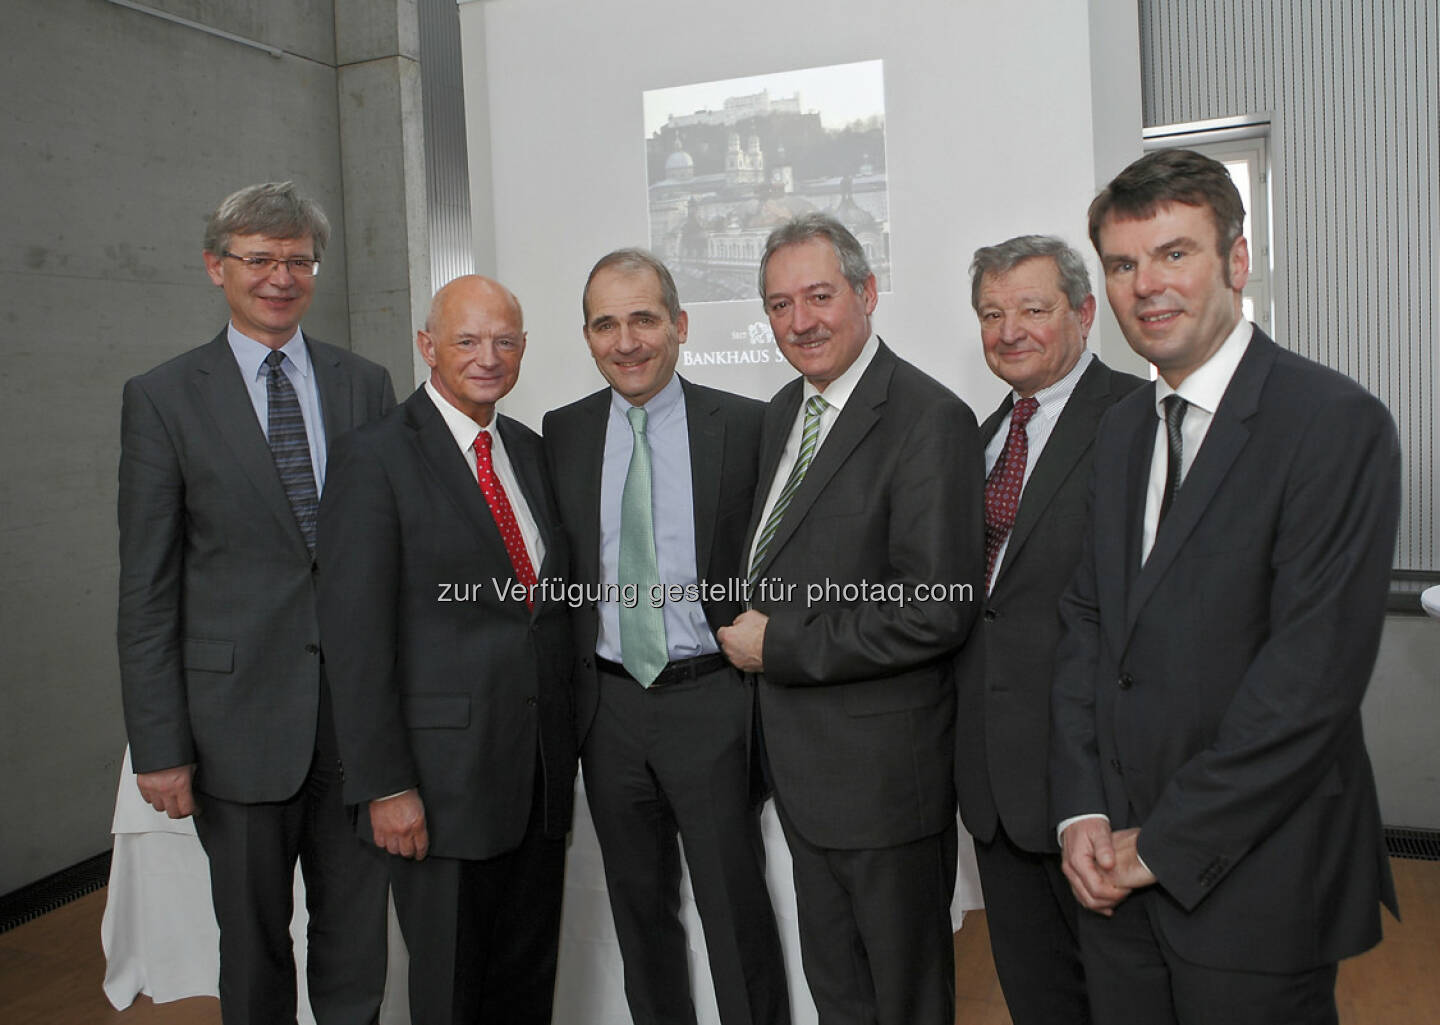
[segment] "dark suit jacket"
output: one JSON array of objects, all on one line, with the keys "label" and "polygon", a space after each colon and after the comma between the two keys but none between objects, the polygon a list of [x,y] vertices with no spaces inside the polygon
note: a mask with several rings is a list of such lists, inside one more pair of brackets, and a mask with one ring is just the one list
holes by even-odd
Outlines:
[{"label": "dark suit jacket", "polygon": [[[690,444],[692,501],[694,509],[697,579],[712,585],[728,585],[743,559],[742,545],[754,494],[763,403],[682,380]],[[571,582],[592,589],[600,584],[600,503],[604,448],[612,393],[609,387],[545,415],[543,427],[546,451],[560,514],[572,544]],[[598,704],[595,653],[599,621],[597,605],[589,602],[575,612],[575,686],[578,735],[583,742]],[[743,609],[742,602],[730,598],[731,587],[724,596],[714,595],[702,604],[712,631],[731,623]]]},{"label": "dark suit jacket", "polygon": [[[486,501],[443,418],[423,387],[386,418],[347,437],[334,451],[319,521],[320,613],[345,778],[344,800],[357,805],[419,786],[434,856],[481,860],[516,848],[525,834],[536,773],[537,745],[544,764],[546,833],[563,836],[569,825],[576,759],[568,684],[570,630],[564,603],[537,600],[533,611],[502,591],[514,582],[513,568]],[[537,577],[558,577],[569,556],[546,478],[540,438],[522,424],[500,415],[497,426],[529,509],[537,521],[546,549]]]},{"label": "dark suit jacket", "polygon": [[[135,771],[147,772],[195,762],[195,787],[221,799],[239,802],[279,801],[293,796],[305,777],[314,751],[321,663],[311,560],[224,330],[214,340],[126,383],[123,399],[118,511],[120,534],[120,593],[117,636],[127,729]],[[361,357],[307,338],[329,447],[354,427],[378,417],[395,404],[387,371]]]},{"label": "dark suit jacket", "polygon": [[[982,454],[973,413],[959,398],[882,345],[818,451],[775,536],[760,572],[796,589],[788,602],[764,591],[753,595],[753,606],[768,615],[759,692],[762,725],[775,793],[795,829],[816,846],[849,849],[893,847],[938,832],[954,821],[953,754],[955,697],[950,659],[968,633],[978,606],[972,601],[916,600],[915,585],[971,585],[972,598],[980,593],[983,570]],[[766,410],[756,502],[749,535],[756,532],[783,447],[800,408],[803,384],[799,378],[779,391]],[[851,593],[807,596],[807,585],[823,586],[899,585],[903,601]]]},{"label": "dark suit jacket", "polygon": [[1140,826],[1140,855],[1160,881],[1151,921],[1179,955],[1198,964],[1225,969],[1296,972],[1360,952],[1380,939],[1379,901],[1396,906],[1359,710],[1378,648],[1392,561],[1399,503],[1398,448],[1394,424],[1382,404],[1349,379],[1280,348],[1257,329],[1143,567],[1139,564],[1142,518],[1156,423],[1153,386],[1139,389],[1112,409],[1096,441],[1092,515],[1079,568],[1061,604],[1064,636],[1057,656],[1051,771],[1053,819],[1106,811],[1114,827]]},{"label": "dark suit jacket", "polygon": [[[958,658],[955,782],[966,830],[984,843],[993,840],[999,821],[1016,845],[1034,852],[1057,851],[1054,824],[1049,815],[1048,764],[1051,693],[1055,650],[1060,630],[1058,601],[1078,562],[1086,516],[1094,437],[1101,418],[1114,403],[1144,383],[1140,378],[1113,370],[1095,358],[1081,375],[1025,485],[1009,540],[984,609]],[[991,442],[1013,403],[1009,395],[980,428],[982,445]]]}]

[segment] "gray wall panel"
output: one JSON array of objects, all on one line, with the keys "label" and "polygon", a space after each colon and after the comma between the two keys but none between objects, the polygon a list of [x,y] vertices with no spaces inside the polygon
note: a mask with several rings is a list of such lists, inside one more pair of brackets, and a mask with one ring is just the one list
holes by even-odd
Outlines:
[{"label": "gray wall panel", "polygon": [[1319,5],[1308,0],[1141,0],[1140,19],[1144,122],[1153,126],[1264,112],[1272,114],[1276,330],[1279,342],[1354,377],[1386,401],[1398,422],[1405,459],[1405,502],[1396,567],[1440,570],[1437,512],[1435,405],[1440,382],[1436,353],[1437,319],[1435,241],[1440,232],[1440,23],[1433,0],[1394,0]]}]

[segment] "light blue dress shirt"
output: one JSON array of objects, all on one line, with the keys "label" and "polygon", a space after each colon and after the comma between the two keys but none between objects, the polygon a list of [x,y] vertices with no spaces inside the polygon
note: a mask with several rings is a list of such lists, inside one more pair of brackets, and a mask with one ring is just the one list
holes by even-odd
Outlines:
[{"label": "light blue dress shirt", "polygon": [[[652,500],[658,570],[662,586],[697,586],[693,496],[687,412],[680,380],[673,374],[668,384],[644,406],[647,413],[646,435],[651,451],[653,489]],[[603,460],[601,494],[601,574],[602,598],[618,594],[618,563],[622,496],[634,440],[627,414],[631,404],[612,389]],[[700,602],[665,600],[663,609],[669,660],[676,660],[719,651]],[[600,601],[600,617],[597,655],[621,663],[618,602]],[[649,595],[639,595],[641,601],[649,601]]]},{"label": "light blue dress shirt", "polygon": [[[280,366],[295,390],[305,425],[317,495],[323,492],[326,464],[326,436],[314,368],[301,332],[297,327],[295,335],[280,348],[287,358]],[[240,333],[231,322],[227,331],[227,339],[239,367],[262,431],[268,440],[268,382],[269,368],[264,362],[272,349]]]}]

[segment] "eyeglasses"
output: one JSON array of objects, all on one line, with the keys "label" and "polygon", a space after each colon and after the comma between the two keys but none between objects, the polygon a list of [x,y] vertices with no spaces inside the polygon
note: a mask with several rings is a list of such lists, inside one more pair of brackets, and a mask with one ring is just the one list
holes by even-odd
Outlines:
[{"label": "eyeglasses", "polygon": [[274,272],[280,264],[284,264],[295,277],[313,277],[318,274],[319,260],[312,258],[277,258],[265,256],[243,256],[224,249],[221,256],[237,260],[248,270],[260,276],[267,276]]}]

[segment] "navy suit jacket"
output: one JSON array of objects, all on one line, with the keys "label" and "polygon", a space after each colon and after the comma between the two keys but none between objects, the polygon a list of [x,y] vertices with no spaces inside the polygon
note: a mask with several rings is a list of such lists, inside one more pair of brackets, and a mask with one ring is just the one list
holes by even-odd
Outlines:
[{"label": "navy suit jacket", "polygon": [[1361,952],[1380,939],[1379,904],[1396,905],[1359,709],[1377,653],[1389,583],[1399,506],[1399,450],[1393,421],[1384,406],[1352,380],[1274,345],[1257,327],[1143,567],[1140,562],[1141,530],[1156,424],[1153,385],[1133,392],[1106,416],[1096,441],[1090,521],[1078,570],[1060,605],[1064,631],[1057,658],[1050,773],[1054,821],[1094,811],[1108,813],[1113,828],[1140,826],[1139,854],[1160,881],[1151,921],[1180,956],[1200,965],[1233,970],[1298,972]]}]

